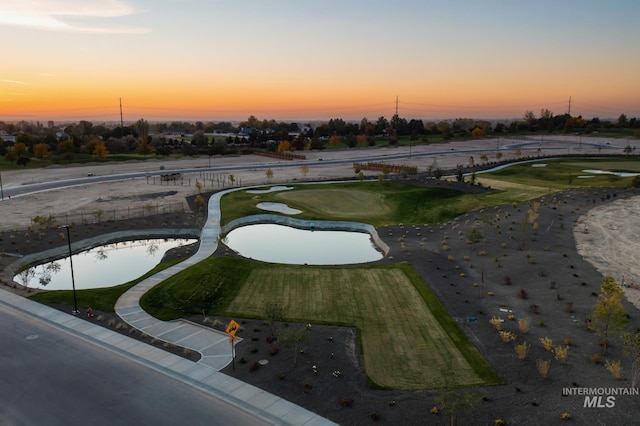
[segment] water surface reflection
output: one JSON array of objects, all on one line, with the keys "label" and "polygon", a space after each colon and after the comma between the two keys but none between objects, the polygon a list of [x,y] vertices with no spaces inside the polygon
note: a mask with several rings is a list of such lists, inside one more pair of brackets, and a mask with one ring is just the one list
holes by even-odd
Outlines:
[{"label": "water surface reflection", "polygon": [[[139,277],[152,269],[158,264],[166,252],[173,248],[194,243],[196,239],[149,239],[105,244],[73,255],[73,266],[76,289],[101,288],[125,283]],[[51,290],[66,289],[72,289],[69,257],[36,266],[23,271],[14,278],[15,281],[32,288]]]},{"label": "water surface reflection", "polygon": [[376,247],[368,233],[360,232],[317,230],[313,231],[294,228],[286,226],[273,224],[256,224],[236,228],[229,232],[225,239],[225,243],[232,249],[245,257],[268,262],[290,264],[331,265],[364,263],[381,259],[383,255]]}]

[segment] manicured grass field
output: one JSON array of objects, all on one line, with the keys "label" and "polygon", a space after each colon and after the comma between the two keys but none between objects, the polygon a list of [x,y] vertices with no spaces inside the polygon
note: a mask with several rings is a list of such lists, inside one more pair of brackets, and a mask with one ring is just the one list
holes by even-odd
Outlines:
[{"label": "manicured grass field", "polygon": [[[593,169],[616,172],[624,171],[629,172],[640,172],[640,161],[633,159],[622,158],[618,159],[613,158],[599,159],[581,159],[570,159],[542,160],[535,162],[514,165],[495,172],[480,175],[482,181],[483,178],[505,181],[512,183],[529,186],[533,188],[545,188],[550,191],[556,191],[574,187],[612,187],[616,186],[623,187],[628,185],[633,181],[631,177],[622,178],[614,175],[595,175],[591,178],[579,178],[579,176],[591,175],[583,170]],[[544,168],[535,166],[545,164]]]},{"label": "manicured grass field", "polygon": [[[404,271],[409,265],[387,267],[337,268],[293,267],[262,267],[253,270],[234,299],[226,308],[226,313],[261,317],[267,303],[280,302],[285,308],[287,319],[295,321],[340,324],[354,326],[358,329],[366,374],[374,385],[385,388],[402,389],[419,389],[449,386],[463,386],[498,383],[499,379],[482,357],[440,305],[434,312],[427,303],[439,305],[438,301],[421,280],[414,283]],[[418,285],[423,287],[423,295],[417,291]]]},{"label": "manicured grass field", "polygon": [[[280,202],[302,211],[296,218],[314,220],[342,220],[362,222],[377,226],[381,226],[400,223],[433,224],[449,220],[469,210],[483,207],[490,203],[510,202],[507,192],[501,195],[496,193],[488,200],[481,196],[475,196],[447,188],[446,182],[442,182],[442,187],[429,187],[388,182],[351,182],[334,184],[292,185],[292,190],[260,194],[255,194],[244,191],[237,191],[224,196],[221,201],[222,221],[223,225],[236,218],[263,213],[256,205],[261,202]],[[502,199],[506,194],[507,200]]]}]

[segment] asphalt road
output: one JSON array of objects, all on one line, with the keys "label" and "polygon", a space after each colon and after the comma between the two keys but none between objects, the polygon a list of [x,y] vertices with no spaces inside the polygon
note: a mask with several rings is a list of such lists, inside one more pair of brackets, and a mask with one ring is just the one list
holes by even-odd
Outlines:
[{"label": "asphalt road", "polygon": [[404,163],[419,162],[421,168],[428,157],[439,158],[441,168],[447,165],[443,158],[451,158],[451,168],[457,164],[466,164],[470,155],[489,154],[499,151],[520,150],[524,152],[531,151],[537,153],[541,148],[547,156],[554,153],[567,153],[572,149],[580,148],[578,152],[606,152],[621,151],[622,147],[616,144],[619,140],[600,138],[580,138],[576,136],[548,137],[538,140],[531,138],[504,138],[425,145],[407,146],[383,149],[374,149],[328,150],[309,152],[306,160],[283,161],[266,158],[260,158],[257,162],[254,156],[226,157],[215,156],[196,159],[188,158],[181,160],[157,160],[145,162],[106,163],[55,169],[30,169],[24,173],[17,171],[8,171],[3,173],[4,180],[3,197],[13,197],[36,192],[74,186],[113,181],[121,181],[149,176],[157,176],[170,173],[198,173],[202,172],[227,173],[245,170],[263,170],[271,167],[286,168],[298,168],[303,165],[311,167],[326,167],[348,165],[354,162],[381,161],[395,161]]},{"label": "asphalt road", "polygon": [[0,401],[0,425],[126,425],[262,425],[269,424],[243,411],[127,358],[85,341],[0,303]]}]

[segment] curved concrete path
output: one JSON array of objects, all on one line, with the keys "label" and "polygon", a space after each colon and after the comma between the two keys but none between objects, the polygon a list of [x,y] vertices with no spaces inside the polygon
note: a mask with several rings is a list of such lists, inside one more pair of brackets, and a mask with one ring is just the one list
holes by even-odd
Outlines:
[{"label": "curved concrete path", "polygon": [[224,333],[183,320],[168,321],[162,321],[150,315],[140,307],[139,302],[142,295],[164,280],[189,267],[211,256],[217,248],[220,231],[220,211],[219,207],[221,196],[233,190],[217,192],[209,199],[207,221],[202,228],[199,247],[196,253],[183,261],[144,280],[123,294],[116,302],[115,311],[127,324],[157,339],[168,342],[199,352],[202,356],[199,363],[218,370],[222,369],[232,361],[231,350],[228,336]]},{"label": "curved concrete path", "polygon": [[[230,192],[250,189],[248,188],[234,188],[216,193],[209,199],[207,221],[202,229],[198,251],[189,258],[144,280],[123,294],[116,303],[115,311],[127,324],[157,339],[175,344],[200,353],[202,358],[197,362],[220,371],[232,361],[231,348],[228,334],[181,319],[173,321],[162,321],[145,312],[139,304],[141,296],[164,280],[189,267],[213,255],[218,246],[218,240],[221,233],[220,218],[220,198]],[[351,230],[369,233],[385,256],[390,249],[379,237],[374,227],[367,224],[352,222],[314,221],[316,229]],[[226,225],[223,231],[228,232],[235,227],[258,222],[270,221],[296,227],[308,227],[310,222],[276,215],[263,214],[241,218]],[[277,186],[263,192],[268,192],[272,190],[291,189],[286,187]]]}]

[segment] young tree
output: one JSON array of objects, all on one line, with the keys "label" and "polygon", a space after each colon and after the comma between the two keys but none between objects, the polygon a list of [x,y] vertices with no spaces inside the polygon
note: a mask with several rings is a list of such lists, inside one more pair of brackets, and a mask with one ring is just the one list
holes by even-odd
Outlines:
[{"label": "young tree", "polygon": [[456,180],[459,182],[464,182],[464,169],[462,165],[460,164],[459,163],[456,167]]},{"label": "young tree", "polygon": [[604,355],[607,350],[609,337],[621,333],[627,321],[627,314],[622,303],[624,292],[611,276],[605,276],[601,285],[601,291],[598,297],[598,301],[595,306],[591,318],[591,325],[596,332],[600,339]]},{"label": "young tree", "polygon": [[474,226],[466,233],[467,241],[469,242],[472,252],[474,249],[475,244],[476,244],[482,240],[483,236],[476,226]]},{"label": "young tree", "polygon": [[289,327],[289,328],[281,330],[278,336],[278,341],[281,346],[286,349],[293,349],[293,360],[294,366],[297,366],[297,356],[299,349],[303,342],[307,340],[308,336],[308,332],[305,328],[301,327]]},{"label": "young tree", "polygon": [[443,412],[447,413],[449,420],[449,425],[453,426],[457,425],[457,415],[461,413],[469,410],[476,406],[480,402],[481,398],[478,394],[466,390],[452,389],[445,389],[436,397],[436,401],[440,406]]},{"label": "young tree", "polygon": [[263,312],[264,316],[269,320],[271,329],[271,336],[276,336],[276,329],[275,322],[283,319],[285,315],[285,308],[283,304],[279,302],[273,302],[265,304]]},{"label": "young tree", "polygon": [[528,209],[526,214],[521,223],[522,235],[522,243],[523,247],[525,238],[526,230],[530,227],[535,230],[538,228],[537,218],[539,217],[539,212],[540,202],[535,201],[532,205],[530,209]]},{"label": "young tree", "polygon": [[194,202],[196,206],[198,209],[198,213],[200,214],[205,204],[205,201],[203,197],[199,194],[194,198]]}]

